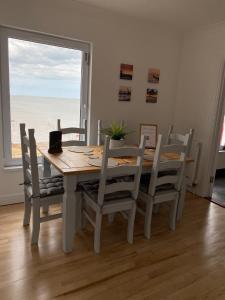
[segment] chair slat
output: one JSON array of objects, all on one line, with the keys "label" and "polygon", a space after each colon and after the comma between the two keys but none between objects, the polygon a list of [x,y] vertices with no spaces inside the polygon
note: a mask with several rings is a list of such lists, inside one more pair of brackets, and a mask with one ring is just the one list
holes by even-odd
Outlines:
[{"label": "chair slat", "polygon": [[72,133],[79,134],[85,134],[86,132],[87,131],[83,128],[79,128],[69,127],[67,128],[61,128],[60,131],[62,131],[62,134],[74,134]]},{"label": "chair slat", "polygon": [[178,182],[179,177],[177,175],[171,176],[173,175],[170,175],[166,176],[158,177],[156,181],[156,186],[162,185],[165,184],[174,184]]},{"label": "chair slat", "polygon": [[105,194],[114,193],[114,192],[123,191],[133,191],[135,187],[135,183],[133,182],[119,182],[115,183],[106,185],[105,190]]},{"label": "chair slat", "polygon": [[170,141],[174,141],[182,143],[184,143],[186,138],[185,135],[175,133],[171,133],[170,136]]},{"label": "chair slat", "polygon": [[82,128],[78,127],[74,127],[62,128],[61,125],[61,121],[59,118],[57,121],[57,129],[62,132],[63,135],[70,134],[78,134],[82,136],[78,139],[80,140],[72,140],[62,141],[62,146],[86,146],[87,144],[87,120],[84,120],[84,127]]},{"label": "chair slat", "polygon": [[180,168],[182,164],[182,161],[180,160],[170,160],[168,161],[160,162],[158,166],[158,171],[162,171],[170,169],[175,169],[175,170]]},{"label": "chair slat", "polygon": [[70,140],[66,141],[62,141],[63,148],[64,147],[71,146],[86,146],[86,142],[84,141]]},{"label": "chair slat", "polygon": [[133,157],[141,155],[142,149],[133,147],[125,147],[121,148],[109,149],[109,157],[116,157],[131,156],[135,156]]},{"label": "chair slat", "polygon": [[138,170],[138,166],[134,165],[136,166],[120,166],[113,168],[108,168],[106,172],[107,177],[112,177],[121,176],[132,175],[136,174],[136,173]]},{"label": "chair slat", "polygon": [[160,150],[160,152],[161,154],[166,153],[178,153],[185,152],[187,147],[185,146],[187,145],[179,144],[173,144],[169,145],[164,145]]}]

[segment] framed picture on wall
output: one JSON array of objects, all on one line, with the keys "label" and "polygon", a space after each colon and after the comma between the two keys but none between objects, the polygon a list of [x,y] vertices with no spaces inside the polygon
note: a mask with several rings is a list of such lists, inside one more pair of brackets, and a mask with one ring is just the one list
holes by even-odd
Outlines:
[{"label": "framed picture on wall", "polygon": [[140,124],[140,138],[142,134],[146,136],[146,148],[150,148],[154,149],[156,148],[157,138],[157,125],[155,124]]},{"label": "framed picture on wall", "polygon": [[160,69],[154,68],[149,68],[148,73],[148,82],[151,83],[157,84],[159,83],[160,73]]},{"label": "framed picture on wall", "polygon": [[158,93],[158,89],[150,88],[148,88],[146,92],[146,103],[157,103]]},{"label": "framed picture on wall", "polygon": [[123,64],[123,62],[120,66],[120,79],[131,80],[132,80],[133,74],[133,65],[127,64]]},{"label": "framed picture on wall", "polygon": [[121,86],[120,85],[119,92],[119,101],[131,101],[131,87]]}]

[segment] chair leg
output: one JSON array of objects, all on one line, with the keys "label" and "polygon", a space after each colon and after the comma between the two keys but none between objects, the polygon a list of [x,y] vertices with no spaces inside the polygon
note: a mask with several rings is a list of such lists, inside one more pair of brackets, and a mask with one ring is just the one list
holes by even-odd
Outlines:
[{"label": "chair leg", "polygon": [[98,213],[97,211],[96,216],[95,230],[94,235],[94,247],[95,253],[100,253],[100,245],[101,231],[102,215],[99,211]]},{"label": "chair leg", "polygon": [[175,231],[176,225],[177,209],[178,202],[179,196],[177,196],[177,197],[173,202],[172,200],[170,211],[170,229],[174,231]]},{"label": "chair leg", "polygon": [[24,207],[24,211],[23,226],[29,225],[30,224],[31,208],[31,199],[27,196],[29,195],[25,194]]},{"label": "chair leg", "polygon": [[178,199],[177,215],[176,217],[178,221],[181,220],[183,212],[185,199],[186,193],[186,184],[185,179],[180,193],[179,201]]},{"label": "chair leg", "polygon": [[38,243],[40,227],[40,199],[38,198],[34,198],[36,199],[33,199],[33,223],[32,240],[32,244],[36,244]]},{"label": "chair leg", "polygon": [[146,204],[146,210],[145,219],[144,230],[144,234],[147,239],[150,239],[151,235],[151,224],[153,208],[153,203],[152,199],[149,199]]},{"label": "chair leg", "polygon": [[128,224],[127,235],[127,239],[128,243],[133,244],[133,239],[134,227],[136,212],[136,202],[134,202],[133,205],[132,209],[129,211],[128,218]]}]

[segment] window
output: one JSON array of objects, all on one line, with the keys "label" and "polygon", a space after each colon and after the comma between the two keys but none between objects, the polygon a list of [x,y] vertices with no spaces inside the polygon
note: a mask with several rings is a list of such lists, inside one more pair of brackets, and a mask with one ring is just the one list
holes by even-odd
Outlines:
[{"label": "window", "polygon": [[89,45],[85,43],[11,29],[1,28],[0,33],[1,59],[1,96],[3,119],[4,158],[6,166],[21,164],[21,157],[19,123],[25,123],[28,128],[34,128],[36,139],[38,143],[48,143],[49,131],[56,130],[57,126],[57,119],[61,119],[61,123],[63,127],[79,127],[87,117],[88,79],[89,69],[88,65],[89,49]]}]

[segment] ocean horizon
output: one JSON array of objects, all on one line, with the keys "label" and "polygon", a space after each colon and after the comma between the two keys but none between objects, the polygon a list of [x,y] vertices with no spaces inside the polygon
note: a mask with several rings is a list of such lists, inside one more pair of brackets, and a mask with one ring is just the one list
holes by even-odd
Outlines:
[{"label": "ocean horizon", "polygon": [[35,136],[37,142],[47,142],[49,138],[49,132],[57,129],[57,119],[61,119],[62,127],[79,127],[80,121],[80,99],[53,97],[25,96],[26,95],[11,95],[10,99],[11,121],[11,138],[12,144],[20,144],[20,138],[19,123],[25,123],[27,128],[35,128]]}]

